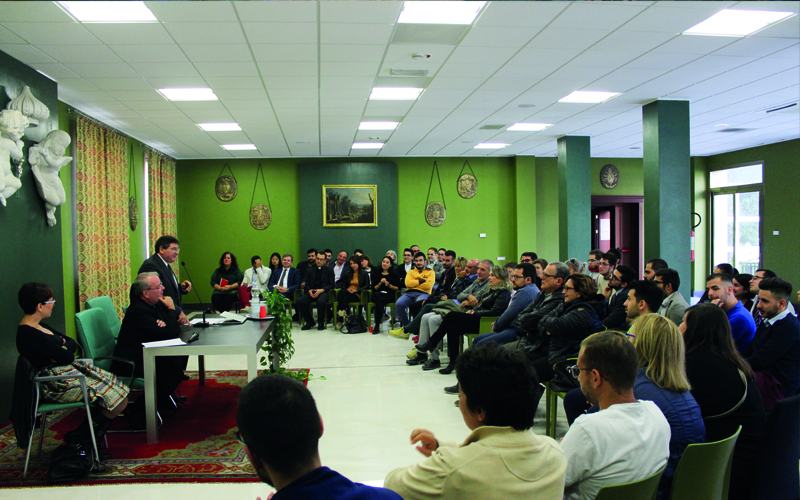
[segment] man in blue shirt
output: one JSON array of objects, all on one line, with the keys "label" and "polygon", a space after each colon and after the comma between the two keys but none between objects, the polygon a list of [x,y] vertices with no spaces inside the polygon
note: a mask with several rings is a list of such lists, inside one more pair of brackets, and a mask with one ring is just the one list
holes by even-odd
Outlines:
[{"label": "man in blue shirt", "polygon": [[724,273],[711,274],[707,279],[707,288],[709,301],[719,306],[725,311],[730,323],[733,338],[740,353],[743,352],[752,340],[756,329],[754,319],[750,314],[736,298],[733,292],[733,279],[730,274]]},{"label": "man in blue shirt", "polygon": [[518,330],[516,326],[516,319],[520,312],[530,305],[539,293],[539,289],[533,281],[536,275],[536,270],[532,263],[518,264],[511,274],[513,287],[516,291],[504,313],[495,321],[492,327],[492,332],[480,335],[473,340],[473,347],[492,340],[500,345],[516,341]]},{"label": "man in blue shirt", "polygon": [[323,432],[323,424],[312,395],[301,383],[283,375],[274,374],[255,378],[240,393],[236,418],[239,429],[237,436],[259,478],[277,490],[271,500],[289,500],[293,499],[314,500],[318,499],[335,500],[401,500],[400,496],[391,491],[355,483],[321,464],[317,443]]}]

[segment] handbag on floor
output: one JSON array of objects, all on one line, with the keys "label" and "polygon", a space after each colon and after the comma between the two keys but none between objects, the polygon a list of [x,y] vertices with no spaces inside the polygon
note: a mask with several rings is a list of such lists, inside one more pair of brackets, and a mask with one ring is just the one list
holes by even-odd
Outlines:
[{"label": "handbag on floor", "polygon": [[50,484],[60,484],[80,480],[94,470],[99,473],[106,469],[104,466],[95,460],[93,449],[90,439],[74,439],[71,443],[58,446],[54,451],[50,461],[47,477]]},{"label": "handbag on floor", "polygon": [[340,333],[351,334],[364,333],[368,331],[366,320],[359,314],[355,314],[347,316]]}]

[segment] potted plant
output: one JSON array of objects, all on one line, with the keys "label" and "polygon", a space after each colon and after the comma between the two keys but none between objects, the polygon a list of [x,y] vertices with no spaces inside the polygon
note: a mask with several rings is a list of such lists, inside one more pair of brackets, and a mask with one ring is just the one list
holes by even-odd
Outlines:
[{"label": "potted plant", "polygon": [[[307,385],[308,380],[314,378],[311,374],[309,369],[288,369],[284,367],[294,354],[294,342],[291,335],[292,323],[291,315],[287,311],[288,299],[275,289],[270,293],[264,295],[267,309],[274,320],[273,328],[261,348],[267,354],[260,359],[261,366],[269,366],[268,370],[262,371],[262,375],[268,375],[276,373],[285,375],[300,381]],[[324,381],[326,377],[318,377]]]}]

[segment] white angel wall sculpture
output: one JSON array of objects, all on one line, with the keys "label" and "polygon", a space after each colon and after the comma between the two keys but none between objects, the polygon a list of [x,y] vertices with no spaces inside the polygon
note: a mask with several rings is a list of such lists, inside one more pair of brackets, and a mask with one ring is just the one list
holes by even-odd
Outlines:
[{"label": "white angel wall sculpture", "polygon": [[21,112],[14,110],[2,110],[0,114],[0,204],[6,206],[6,200],[22,186],[19,179],[13,172],[11,160],[20,165],[24,159],[22,150],[23,146],[21,138],[29,124],[28,120]]},{"label": "white angel wall sculpture", "polygon": [[41,196],[45,202],[47,223],[50,227],[56,224],[55,209],[66,202],[66,195],[59,176],[60,169],[71,161],[73,157],[63,156],[64,151],[70,145],[71,140],[68,134],[60,130],[52,130],[43,141],[30,148],[29,153],[29,161]]}]

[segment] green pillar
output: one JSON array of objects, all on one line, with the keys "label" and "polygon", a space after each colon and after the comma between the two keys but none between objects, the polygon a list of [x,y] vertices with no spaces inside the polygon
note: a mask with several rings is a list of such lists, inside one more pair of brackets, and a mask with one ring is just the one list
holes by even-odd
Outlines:
[{"label": "green pillar", "polygon": [[562,262],[574,256],[582,260],[586,258],[591,250],[591,195],[590,182],[591,178],[590,161],[590,136],[563,136],[557,140],[558,162],[559,215],[559,258]]},{"label": "green pillar", "polygon": [[517,261],[521,253],[528,251],[540,252],[537,248],[537,236],[536,231],[537,223],[536,200],[536,158],[532,156],[518,156],[514,158],[515,164],[515,197],[516,233],[515,254],[507,256],[508,260]]},{"label": "green pillar", "polygon": [[680,289],[687,301],[691,294],[690,238],[692,206],[689,121],[689,101],[677,101],[659,100],[643,106],[644,249],[645,261],[658,257],[666,260],[670,267],[677,270],[682,281]]}]

